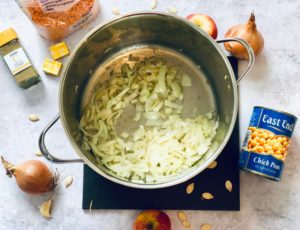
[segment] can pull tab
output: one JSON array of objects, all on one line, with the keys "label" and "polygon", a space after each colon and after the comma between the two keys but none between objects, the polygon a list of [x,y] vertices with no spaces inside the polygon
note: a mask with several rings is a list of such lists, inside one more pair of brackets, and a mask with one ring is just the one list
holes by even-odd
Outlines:
[{"label": "can pull tab", "polygon": [[249,43],[242,39],[238,38],[228,38],[226,39],[218,40],[217,43],[221,43],[234,41],[239,43],[244,46],[247,51],[247,52],[249,56],[249,61],[247,66],[243,72],[239,75],[237,80],[237,84],[238,86],[240,82],[245,75],[250,71],[254,64],[255,60],[255,56],[252,48],[249,44]]}]

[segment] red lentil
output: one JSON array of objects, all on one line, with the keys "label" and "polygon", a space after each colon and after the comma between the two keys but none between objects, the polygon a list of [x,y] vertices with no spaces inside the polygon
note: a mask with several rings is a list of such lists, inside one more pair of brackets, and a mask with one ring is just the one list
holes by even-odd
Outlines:
[{"label": "red lentil", "polygon": [[52,41],[58,40],[70,34],[70,33],[83,26],[94,18],[98,14],[99,10],[98,0],[80,0],[68,9],[63,11],[52,11],[48,12],[43,9],[39,3],[39,0],[34,0],[33,3],[24,6],[20,3],[25,12],[30,18],[37,27],[41,35],[46,38]]}]

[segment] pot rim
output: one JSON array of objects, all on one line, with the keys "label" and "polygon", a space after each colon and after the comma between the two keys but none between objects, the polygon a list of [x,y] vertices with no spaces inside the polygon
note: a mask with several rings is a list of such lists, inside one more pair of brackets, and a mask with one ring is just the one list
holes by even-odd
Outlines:
[{"label": "pot rim", "polygon": [[[75,150],[78,156],[90,167],[96,172],[105,178],[113,182],[130,187],[134,188],[145,189],[152,189],[163,188],[173,186],[184,182],[188,180],[197,175],[205,169],[218,157],[228,142],[231,135],[236,122],[238,106],[238,101],[237,84],[234,72],[230,63],[228,59],[223,50],[217,42],[201,29],[189,21],[184,18],[179,16],[161,12],[155,11],[140,11],[142,12],[137,12],[126,14],[99,24],[85,35],[79,42],[76,46],[68,59],[64,73],[60,83],[59,92],[59,109],[61,117],[63,129],[66,134],[68,139]],[[203,162],[199,167],[192,171],[178,178],[173,179],[170,181],[154,184],[144,184],[123,180],[119,178],[111,176],[103,171],[99,168],[85,156],[81,150],[77,145],[71,134],[71,130],[67,127],[66,122],[66,118],[64,113],[63,104],[62,94],[65,82],[66,76],[72,61],[74,57],[82,45],[96,32],[103,27],[113,23],[120,20],[130,17],[138,16],[140,15],[144,15],[161,16],[172,17],[178,20],[185,22],[187,26],[190,26],[197,30],[212,43],[225,63],[230,74],[231,83],[233,84],[233,89],[234,102],[232,114],[232,118],[230,122],[230,125],[222,143],[221,143],[216,151]]]}]

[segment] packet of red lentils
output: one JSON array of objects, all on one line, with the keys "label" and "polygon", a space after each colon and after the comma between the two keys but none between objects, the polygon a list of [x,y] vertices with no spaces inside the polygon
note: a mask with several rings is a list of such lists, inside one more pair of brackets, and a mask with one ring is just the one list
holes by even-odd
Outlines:
[{"label": "packet of red lentils", "polygon": [[53,41],[59,40],[65,37],[71,33],[82,27],[88,23],[96,17],[99,12],[99,5],[98,0],[17,0],[19,5],[27,16],[30,18],[33,23],[37,28],[39,33],[48,40]]}]

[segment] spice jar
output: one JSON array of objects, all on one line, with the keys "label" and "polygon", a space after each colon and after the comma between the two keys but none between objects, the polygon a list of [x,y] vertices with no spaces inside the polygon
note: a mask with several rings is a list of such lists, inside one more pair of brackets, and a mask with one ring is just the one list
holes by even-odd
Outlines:
[{"label": "spice jar", "polygon": [[37,72],[32,65],[26,53],[20,43],[16,33],[14,29],[10,28],[1,32],[0,33],[0,54],[3,58],[8,67],[16,82],[21,88],[26,89],[40,82],[40,78]]}]

